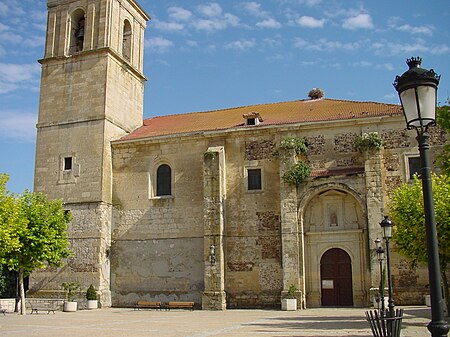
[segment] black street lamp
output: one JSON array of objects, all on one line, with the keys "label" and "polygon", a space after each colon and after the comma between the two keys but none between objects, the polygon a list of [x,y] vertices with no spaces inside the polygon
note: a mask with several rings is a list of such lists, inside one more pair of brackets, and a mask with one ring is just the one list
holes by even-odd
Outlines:
[{"label": "black street lamp", "polygon": [[393,318],[395,314],[394,311],[393,289],[392,282],[392,278],[390,262],[390,255],[389,242],[392,236],[393,223],[388,218],[388,216],[384,216],[384,218],[381,222],[380,225],[383,231],[383,239],[385,240],[386,248],[386,258],[388,278],[388,298],[389,318]]},{"label": "black street lamp", "polygon": [[440,269],[437,234],[435,218],[429,155],[429,140],[428,127],[435,125],[435,115],[437,96],[437,89],[440,78],[433,69],[429,70],[420,67],[422,59],[413,57],[407,60],[409,68],[403,75],[397,76],[393,84],[399,95],[408,129],[415,129],[417,133],[417,139],[419,146],[421,165],[421,175],[423,191],[424,207],[427,245],[431,306],[431,312],[432,320],[428,325],[428,329],[433,337],[446,337],[449,330],[447,323],[444,319],[443,308],[443,301],[440,284],[440,280],[441,274]]},{"label": "black street lamp", "polygon": [[379,263],[380,275],[380,285],[379,289],[380,303],[380,314],[383,318],[384,317],[385,311],[384,290],[385,283],[384,280],[383,264],[385,251],[381,245],[381,241],[378,237],[375,241],[375,242],[377,246],[376,252],[377,256],[377,259]]}]

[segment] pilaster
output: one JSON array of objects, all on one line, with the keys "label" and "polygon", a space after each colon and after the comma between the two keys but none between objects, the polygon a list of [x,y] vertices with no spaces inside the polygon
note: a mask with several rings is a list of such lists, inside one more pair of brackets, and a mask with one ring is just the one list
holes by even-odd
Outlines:
[{"label": "pilaster", "polygon": [[207,310],[226,310],[226,295],[224,289],[224,256],[223,241],[224,219],[225,181],[225,153],[223,147],[210,147],[204,155],[204,171],[203,182],[204,204],[204,289],[202,297],[202,309]]},{"label": "pilaster", "polygon": [[299,231],[299,226],[297,204],[298,206],[297,188],[284,182],[282,177],[285,172],[296,163],[296,157],[294,149],[282,149],[280,155],[280,192],[281,226],[283,281],[283,287],[282,296],[286,294],[290,286],[293,285],[297,288],[296,296],[298,300],[297,304],[300,308],[304,307],[304,296],[305,292],[304,285],[304,266],[303,262],[304,256],[303,237]]},{"label": "pilaster", "polygon": [[376,256],[373,252],[376,247],[374,242],[377,238],[381,238],[381,228],[379,224],[383,217],[384,213],[384,204],[383,181],[384,176],[383,165],[383,149],[377,150],[365,151],[363,154],[364,158],[365,174],[366,196],[368,230],[368,236],[369,240],[368,245],[370,261],[371,279],[371,287],[376,287],[379,283],[380,275]]}]

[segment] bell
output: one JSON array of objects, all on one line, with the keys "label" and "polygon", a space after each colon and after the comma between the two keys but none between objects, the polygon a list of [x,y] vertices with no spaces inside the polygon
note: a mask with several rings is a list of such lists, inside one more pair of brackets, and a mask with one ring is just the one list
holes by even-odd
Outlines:
[{"label": "bell", "polygon": [[83,39],[84,37],[84,27],[81,27],[77,29],[75,36],[78,39]]}]

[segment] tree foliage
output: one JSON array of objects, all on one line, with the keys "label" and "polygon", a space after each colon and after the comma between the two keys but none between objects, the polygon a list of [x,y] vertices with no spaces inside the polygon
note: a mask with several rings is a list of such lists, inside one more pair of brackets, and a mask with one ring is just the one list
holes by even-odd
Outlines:
[{"label": "tree foliage", "polygon": [[9,178],[7,174],[0,174],[0,264],[19,273],[19,284],[21,288],[22,308],[22,313],[25,313],[24,307],[25,301],[23,290],[23,278],[27,276],[35,269],[50,266],[61,267],[63,259],[71,255],[67,230],[67,225],[71,218],[71,214],[63,209],[62,200],[48,200],[46,196],[40,193],[31,192],[26,190],[22,195],[15,196],[6,189],[6,184]]},{"label": "tree foliage", "polygon": [[[450,139],[447,137],[447,142],[443,145],[443,150],[437,159],[437,164],[445,174],[450,175]],[[437,124],[441,127],[447,132],[447,136],[450,134],[450,106],[448,105],[437,108]]]},{"label": "tree foliage", "polygon": [[[391,217],[395,225],[393,239],[400,254],[403,255],[414,264],[421,263],[427,263],[427,247],[425,221],[422,186],[421,180],[415,174],[412,185],[404,184],[393,192],[392,200],[389,206]],[[439,255],[441,267],[442,278],[444,282],[446,292],[448,292],[446,273],[450,263],[450,176],[432,174],[433,195],[435,210],[435,217],[439,248]],[[447,305],[450,309],[450,300],[447,295]]]}]

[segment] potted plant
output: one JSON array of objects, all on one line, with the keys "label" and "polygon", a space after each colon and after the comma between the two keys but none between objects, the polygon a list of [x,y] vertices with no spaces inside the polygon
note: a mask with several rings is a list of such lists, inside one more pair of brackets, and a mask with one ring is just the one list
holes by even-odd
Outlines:
[{"label": "potted plant", "polygon": [[293,311],[297,310],[297,300],[295,296],[297,289],[294,284],[291,284],[284,298],[282,298],[281,303],[281,309],[284,311]]},{"label": "potted plant", "polygon": [[96,309],[98,308],[97,293],[95,287],[91,284],[87,290],[86,293],[87,305],[87,309],[91,310],[92,309]]},{"label": "potted plant", "polygon": [[77,282],[64,282],[63,281],[62,286],[66,293],[66,299],[64,303],[63,310],[63,311],[68,312],[75,312],[77,309],[77,302],[74,300],[75,296],[75,292],[80,288],[80,284]]}]

